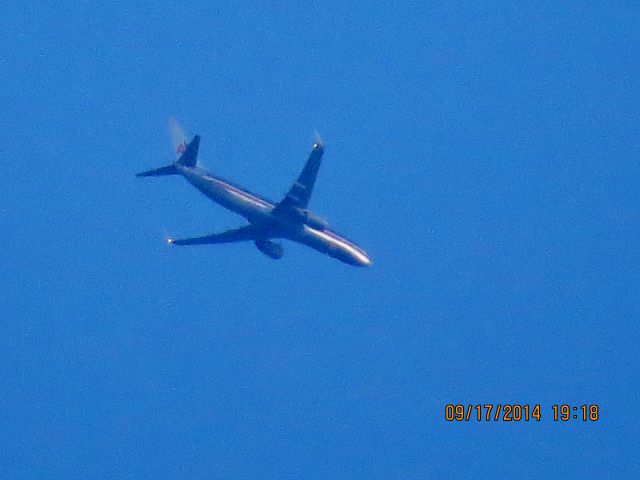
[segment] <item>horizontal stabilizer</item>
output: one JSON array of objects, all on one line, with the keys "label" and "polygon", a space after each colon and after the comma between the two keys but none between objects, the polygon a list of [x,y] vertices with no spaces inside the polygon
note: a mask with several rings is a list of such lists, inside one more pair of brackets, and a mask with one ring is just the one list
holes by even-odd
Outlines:
[{"label": "horizontal stabilizer", "polygon": [[178,172],[174,165],[170,165],[138,173],[136,176],[139,177],[160,176],[177,174]]}]

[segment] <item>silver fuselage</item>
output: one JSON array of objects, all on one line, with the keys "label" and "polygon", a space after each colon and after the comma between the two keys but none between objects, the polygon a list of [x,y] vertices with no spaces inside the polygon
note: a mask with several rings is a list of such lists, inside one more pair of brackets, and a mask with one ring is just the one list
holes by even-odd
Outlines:
[{"label": "silver fuselage", "polygon": [[246,218],[250,223],[264,227],[271,238],[285,238],[308,246],[348,264],[359,266],[371,266],[371,260],[365,252],[353,243],[328,228],[316,228],[301,222],[292,221],[282,217],[273,215],[275,204],[221,178],[213,175],[198,167],[189,168],[178,164],[176,166],[180,174],[190,183],[210,199],[222,206]]}]

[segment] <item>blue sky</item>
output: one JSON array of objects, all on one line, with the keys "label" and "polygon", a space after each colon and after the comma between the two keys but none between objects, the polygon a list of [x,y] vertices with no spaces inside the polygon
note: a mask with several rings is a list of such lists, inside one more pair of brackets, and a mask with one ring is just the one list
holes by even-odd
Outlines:
[{"label": "blue sky", "polygon": [[[213,4],[207,2],[45,3],[34,9],[11,1],[0,6],[0,120],[4,130],[0,254],[0,473],[3,478],[541,478],[630,478],[637,474],[639,343],[638,193],[640,9],[632,2],[615,1],[591,7],[581,3],[512,6],[512,2],[393,3]],[[322,134],[327,148],[311,207],[373,256],[372,269],[357,269],[288,242],[283,259],[274,263],[249,244],[177,249],[164,245],[165,236],[206,234],[242,223],[177,178],[136,179],[135,172],[166,164],[173,158],[165,124],[172,115],[202,137],[201,160],[208,169],[277,201],[284,194],[306,160],[316,130]],[[542,422],[445,422],[446,403],[514,403],[542,405]],[[595,423],[552,421],[551,404],[599,404],[602,419]]]}]

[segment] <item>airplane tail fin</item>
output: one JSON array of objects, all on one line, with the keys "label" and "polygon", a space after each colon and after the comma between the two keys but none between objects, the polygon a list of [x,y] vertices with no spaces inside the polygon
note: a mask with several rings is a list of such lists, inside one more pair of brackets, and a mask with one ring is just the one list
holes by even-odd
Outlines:
[{"label": "airplane tail fin", "polygon": [[200,137],[199,135],[195,135],[193,139],[189,144],[185,146],[184,150],[181,154],[176,163],[188,167],[195,167],[197,162],[198,153],[199,149]]},{"label": "airplane tail fin", "polygon": [[178,146],[177,151],[179,157],[175,163],[173,164],[150,170],[138,173],[136,176],[140,177],[157,176],[172,175],[178,173],[177,165],[188,167],[196,167],[199,148],[200,136],[196,135],[190,143],[182,143]]}]

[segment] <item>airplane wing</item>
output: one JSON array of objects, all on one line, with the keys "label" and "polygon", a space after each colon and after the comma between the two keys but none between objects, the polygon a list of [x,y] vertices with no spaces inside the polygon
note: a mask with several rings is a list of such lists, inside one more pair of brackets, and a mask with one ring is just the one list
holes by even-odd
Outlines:
[{"label": "airplane wing", "polygon": [[313,149],[304,167],[297,180],[290,189],[285,198],[280,202],[276,208],[284,208],[288,207],[301,208],[306,208],[309,202],[314,186],[318,171],[324,151],[324,146],[320,143],[313,144]]},{"label": "airplane wing", "polygon": [[255,241],[266,237],[264,229],[253,225],[247,225],[239,228],[230,230],[220,233],[203,236],[183,239],[168,239],[167,243],[174,245],[192,245],[228,243],[246,241]]}]

